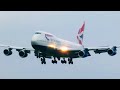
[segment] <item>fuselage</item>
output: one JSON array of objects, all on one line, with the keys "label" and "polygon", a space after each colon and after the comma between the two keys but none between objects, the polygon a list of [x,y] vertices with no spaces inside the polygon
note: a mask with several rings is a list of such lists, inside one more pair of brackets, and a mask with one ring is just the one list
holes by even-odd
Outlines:
[{"label": "fuselage", "polygon": [[70,50],[68,49],[73,50],[82,50],[83,48],[83,46],[69,41],[61,39],[52,34],[45,32],[41,31],[37,31],[33,36],[31,42],[32,47],[36,50],[43,52],[47,52],[48,53],[55,50],[63,50],[61,49],[66,50]]}]

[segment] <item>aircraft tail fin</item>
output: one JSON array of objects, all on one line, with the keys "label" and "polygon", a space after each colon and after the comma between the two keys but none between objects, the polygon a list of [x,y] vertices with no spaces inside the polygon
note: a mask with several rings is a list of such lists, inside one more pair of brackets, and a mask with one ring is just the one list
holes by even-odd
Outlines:
[{"label": "aircraft tail fin", "polygon": [[80,45],[83,45],[83,35],[84,37],[83,33],[84,34],[85,22],[84,23],[81,28],[80,28],[78,32],[77,39]]}]

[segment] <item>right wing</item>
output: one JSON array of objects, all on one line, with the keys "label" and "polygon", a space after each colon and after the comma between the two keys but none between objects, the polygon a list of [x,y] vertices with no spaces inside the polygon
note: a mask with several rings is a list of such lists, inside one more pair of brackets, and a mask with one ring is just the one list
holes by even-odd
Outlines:
[{"label": "right wing", "polygon": [[24,50],[34,51],[35,50],[31,48],[21,47],[12,46],[6,45],[2,45],[1,43],[0,47],[3,47],[11,49],[21,50],[25,49]]},{"label": "right wing", "polygon": [[6,45],[0,45],[0,47],[2,47],[7,48],[3,51],[6,56],[8,56],[12,54],[12,49],[14,49],[19,52],[20,57],[24,58],[28,56],[28,52],[30,54],[31,51],[35,51],[35,50],[31,48],[19,47],[12,46]]}]

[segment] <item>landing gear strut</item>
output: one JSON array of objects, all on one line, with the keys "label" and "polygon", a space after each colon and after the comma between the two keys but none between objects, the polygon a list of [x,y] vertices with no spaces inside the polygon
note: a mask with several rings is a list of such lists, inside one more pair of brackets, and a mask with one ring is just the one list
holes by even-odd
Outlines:
[{"label": "landing gear strut", "polygon": [[68,62],[69,64],[73,64],[72,58],[68,58]]},{"label": "landing gear strut", "polygon": [[36,51],[34,52],[36,57],[39,58],[43,57],[42,56],[42,53],[41,55],[40,51]]},{"label": "landing gear strut", "polygon": [[41,64],[46,64],[45,57],[44,57],[42,58],[41,59]]},{"label": "landing gear strut", "polygon": [[65,63],[66,64],[67,63],[64,57],[62,61],[61,59],[61,63],[64,64]]}]

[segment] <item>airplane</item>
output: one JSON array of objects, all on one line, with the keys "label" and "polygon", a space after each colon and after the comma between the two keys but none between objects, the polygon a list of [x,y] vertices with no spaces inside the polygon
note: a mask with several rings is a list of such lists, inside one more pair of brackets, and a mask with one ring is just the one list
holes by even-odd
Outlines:
[{"label": "airplane", "polygon": [[[78,43],[74,43],[63,39],[59,38],[56,36],[50,33],[42,31],[36,31],[32,38],[31,43],[32,48],[18,47],[6,45],[0,45],[0,47],[4,47],[7,49],[4,49],[3,53],[7,56],[8,56],[12,55],[12,51],[14,48],[17,52],[18,51],[20,57],[23,58],[27,57],[29,53],[30,54],[33,50],[35,56],[41,60],[41,64],[46,64],[46,58],[52,59],[52,58],[54,59],[50,61],[54,64],[57,64],[58,61],[61,61],[62,64],[73,64],[73,59],[76,58],[85,58],[91,56],[90,51],[92,51],[96,54],[107,53],[111,56],[113,56],[117,54],[117,48],[120,48],[120,46],[108,46],[92,47],[85,47],[83,44],[83,37],[85,26],[85,21],[80,29],[79,29],[77,37]],[[67,59],[67,60],[64,59],[68,58]]]}]

